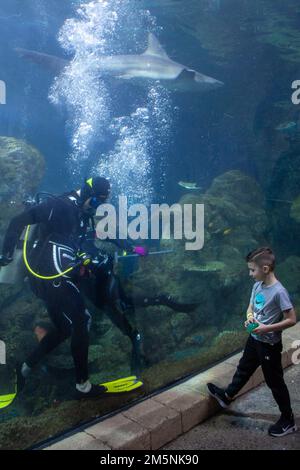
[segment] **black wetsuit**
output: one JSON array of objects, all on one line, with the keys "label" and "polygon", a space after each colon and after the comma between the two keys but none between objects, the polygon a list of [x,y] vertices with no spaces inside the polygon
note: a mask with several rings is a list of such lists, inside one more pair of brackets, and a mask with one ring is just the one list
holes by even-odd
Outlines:
[{"label": "black wetsuit", "polygon": [[[60,197],[51,198],[40,204],[32,207],[13,219],[10,224],[5,237],[3,247],[3,254],[9,258],[13,256],[14,248],[25,226],[38,224],[38,233],[28,255],[31,268],[40,275],[51,276],[63,272],[78,261],[77,254],[81,251],[85,241],[87,230],[90,224],[90,217],[81,212],[76,191]],[[30,284],[33,292],[45,302],[49,316],[56,328],[45,336],[34,351],[25,361],[29,367],[33,367],[62,342],[71,336],[71,350],[74,361],[76,377],[76,383],[82,383],[88,379],[88,361],[89,331],[92,317],[86,308],[84,298],[81,292],[81,283],[80,268],[78,267],[69,273],[54,280],[43,280],[29,274]],[[91,288],[84,289],[97,306],[101,307],[105,300],[102,296],[105,292],[96,290],[97,279],[104,276],[108,285],[108,280],[112,277],[109,288],[113,297],[118,295],[118,290],[112,275],[112,269],[105,261],[105,257],[100,257],[98,265],[93,263],[95,275],[93,282],[89,281]],[[131,337],[134,333],[132,328],[120,309],[111,308],[108,312],[114,323],[126,334]],[[129,244],[125,241],[126,249],[130,248]],[[88,286],[88,282],[82,284]]]},{"label": "black wetsuit", "polygon": [[[91,217],[83,213],[79,204],[79,197],[75,191],[59,197],[51,197],[44,202],[32,207],[12,220],[6,233],[3,245],[3,255],[12,259],[15,247],[26,225],[36,225],[38,232],[34,234],[34,238],[28,251],[28,256],[31,268],[37,273],[43,276],[49,276],[64,272],[71,265],[77,264],[79,252],[85,251],[95,258],[88,269],[89,276],[82,276],[80,267],[54,280],[43,280],[29,274],[30,285],[34,293],[44,301],[49,315],[56,328],[46,334],[32,354],[25,361],[29,367],[34,367],[49,353],[67,338],[71,336],[71,350],[74,361],[77,384],[88,380],[88,362],[89,332],[91,321],[91,316],[85,305],[84,294],[99,308],[105,307],[110,320],[132,341],[132,371],[138,374],[141,367],[140,336],[127,319],[126,313],[133,315],[135,306],[147,307],[154,305],[166,305],[177,311],[188,311],[193,305],[178,304],[165,296],[150,298],[142,296],[133,300],[127,297],[118,279],[113,272],[113,260],[111,256],[100,254],[92,241],[88,240],[87,233],[91,223]],[[120,248],[132,251],[132,246],[125,240],[111,240]]]},{"label": "black wetsuit", "polygon": [[[37,239],[29,251],[28,256],[31,268],[40,275],[51,276],[63,272],[78,260],[77,255],[89,223],[89,218],[82,213],[78,204],[78,195],[74,192],[67,195],[48,199],[44,202],[32,207],[12,220],[5,236],[3,247],[3,255],[12,257],[15,246],[25,226],[38,224],[38,230]],[[79,273],[77,268],[68,274],[55,280],[43,280],[29,274],[31,289],[38,297],[44,300],[50,317],[56,328],[43,338],[36,349],[26,360],[28,366],[33,367],[47,354],[59,345],[62,341],[71,336],[71,349],[75,367],[77,384],[88,380],[88,360],[89,332],[91,317],[85,306],[85,303],[78,286]]]}]

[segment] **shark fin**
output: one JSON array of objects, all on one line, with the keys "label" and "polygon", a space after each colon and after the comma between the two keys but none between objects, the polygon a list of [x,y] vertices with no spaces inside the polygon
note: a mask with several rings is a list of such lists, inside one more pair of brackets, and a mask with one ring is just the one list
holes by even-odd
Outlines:
[{"label": "shark fin", "polygon": [[149,32],[148,39],[148,47],[146,51],[145,50],[144,55],[149,55],[161,57],[166,58],[170,60],[169,56],[167,54],[162,46],[159,41],[154,34],[150,33]]},{"label": "shark fin", "polygon": [[189,69],[184,68],[179,75],[178,74],[177,80],[185,79],[185,80],[189,79],[190,80],[195,80],[196,74],[195,70]]}]

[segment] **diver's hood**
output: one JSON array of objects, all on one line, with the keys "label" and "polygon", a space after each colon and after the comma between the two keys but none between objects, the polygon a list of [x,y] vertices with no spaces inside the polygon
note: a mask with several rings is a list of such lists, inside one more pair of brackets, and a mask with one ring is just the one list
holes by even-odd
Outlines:
[{"label": "diver's hood", "polygon": [[80,197],[78,203],[82,205],[91,197],[108,197],[110,192],[110,182],[106,179],[102,177],[93,177],[95,178],[85,179],[84,184],[81,189]]}]

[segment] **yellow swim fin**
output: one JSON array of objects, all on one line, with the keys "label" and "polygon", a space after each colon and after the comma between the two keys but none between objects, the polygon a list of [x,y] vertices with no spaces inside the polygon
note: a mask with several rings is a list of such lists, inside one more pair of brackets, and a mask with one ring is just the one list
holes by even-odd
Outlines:
[{"label": "yellow swim fin", "polygon": [[127,393],[139,388],[143,386],[143,382],[140,380],[135,376],[128,376],[130,377],[123,378],[108,382],[99,384],[100,386],[104,386],[107,389],[105,393],[109,394],[110,393]]},{"label": "yellow swim fin", "polygon": [[11,394],[3,395],[0,396],[0,410],[5,408],[11,405],[15,398],[17,394],[15,393]]}]

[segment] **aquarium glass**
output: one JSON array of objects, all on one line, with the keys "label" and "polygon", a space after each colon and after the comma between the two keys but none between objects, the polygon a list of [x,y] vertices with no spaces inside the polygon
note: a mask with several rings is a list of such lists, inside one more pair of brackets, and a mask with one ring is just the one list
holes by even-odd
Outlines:
[{"label": "aquarium glass", "polygon": [[[27,449],[150,394],[209,367],[243,347],[247,336],[244,323],[253,283],[244,257],[260,246],[271,246],[276,255],[276,275],[288,290],[294,306],[300,305],[300,1],[294,0],[0,0],[0,250],[2,266],[0,270],[0,449]],[[88,381],[95,385],[136,375],[144,387],[94,400],[77,398],[74,358],[83,370],[88,362]],[[91,179],[101,175],[112,184],[107,206],[100,205],[86,241],[79,237],[80,217],[88,220],[85,203],[100,203]],[[51,280],[57,260],[48,246],[72,245],[76,258],[63,252],[71,272]],[[83,372],[81,387],[89,385]],[[5,252],[5,246],[16,248],[13,253]],[[110,240],[101,240],[101,234],[110,234]],[[29,225],[31,229],[25,236],[23,229]]]}]

